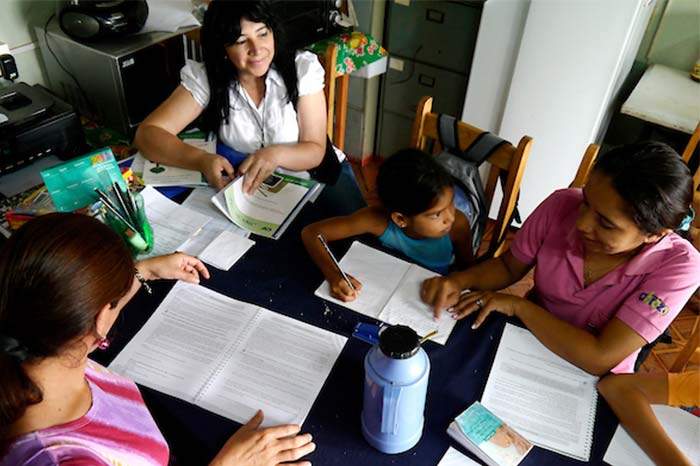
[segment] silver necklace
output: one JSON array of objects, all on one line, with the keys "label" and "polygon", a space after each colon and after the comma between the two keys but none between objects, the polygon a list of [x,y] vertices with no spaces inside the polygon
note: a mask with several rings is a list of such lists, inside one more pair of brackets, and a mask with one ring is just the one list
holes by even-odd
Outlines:
[{"label": "silver necklace", "polygon": [[261,137],[261,141],[260,146],[261,148],[265,147],[265,119],[266,101],[265,94],[264,92],[262,103],[262,114],[261,118],[258,118],[258,115],[251,103],[251,99],[249,95],[247,95],[245,100],[252,117],[252,118],[258,127],[260,131]]}]

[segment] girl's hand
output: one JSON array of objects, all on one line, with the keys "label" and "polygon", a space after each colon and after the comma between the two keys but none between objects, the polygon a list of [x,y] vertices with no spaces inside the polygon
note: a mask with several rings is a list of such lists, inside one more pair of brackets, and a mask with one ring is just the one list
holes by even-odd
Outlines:
[{"label": "girl's hand", "polygon": [[528,301],[523,298],[506,294],[489,291],[475,291],[463,295],[457,304],[447,310],[450,312],[453,319],[461,319],[470,315],[475,312],[479,312],[472,326],[472,330],[478,328],[490,313],[494,311],[510,316],[516,315],[517,309]]},{"label": "girl's hand", "polygon": [[424,281],[421,288],[421,298],[427,304],[433,307],[434,317],[439,318],[443,309],[453,306],[459,301],[460,293],[462,288],[455,278],[448,275],[445,277],[434,277]]},{"label": "girl's hand", "polygon": [[311,466],[311,462],[286,463],[298,459],[314,451],[316,447],[313,442],[310,434],[297,435],[301,428],[297,425],[286,425],[258,429],[263,420],[263,411],[258,411],[254,417],[237,431],[227,442],[210,464],[210,466],[275,466],[281,463],[300,466]]},{"label": "girl's hand", "polygon": [[227,183],[222,174],[225,173],[231,181],[235,176],[235,170],[229,161],[225,158],[217,154],[203,153],[201,159],[200,170],[205,177],[208,183],[214,187],[218,191],[222,189]]},{"label": "girl's hand", "polygon": [[192,283],[200,283],[200,275],[208,279],[210,275],[204,264],[199,259],[184,253],[178,252],[172,254],[154,257],[140,261],[135,265],[145,279],[149,280],[164,279],[177,279]]},{"label": "girl's hand", "polygon": [[266,147],[260,149],[246,157],[239,167],[239,172],[244,175],[243,191],[249,195],[254,193],[260,185],[279,165],[278,156],[278,148],[274,147]]},{"label": "girl's hand", "polygon": [[348,274],[346,274],[356,290],[352,290],[340,274],[337,274],[329,280],[331,295],[337,299],[347,302],[354,301],[359,295],[362,285],[361,283],[352,276]]}]

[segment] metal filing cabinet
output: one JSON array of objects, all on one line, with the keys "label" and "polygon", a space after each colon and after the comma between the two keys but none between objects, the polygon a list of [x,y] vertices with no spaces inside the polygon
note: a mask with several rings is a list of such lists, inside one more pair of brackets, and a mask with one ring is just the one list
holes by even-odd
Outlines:
[{"label": "metal filing cabinet", "polygon": [[383,79],[379,110],[378,151],[381,156],[387,157],[397,150],[409,145],[413,119],[418,100],[426,94],[434,97],[433,111],[440,113],[446,113],[460,117],[462,110],[483,5],[483,1],[441,1],[427,0],[413,1],[401,0],[388,2],[385,37],[385,46],[390,54],[389,68]]}]

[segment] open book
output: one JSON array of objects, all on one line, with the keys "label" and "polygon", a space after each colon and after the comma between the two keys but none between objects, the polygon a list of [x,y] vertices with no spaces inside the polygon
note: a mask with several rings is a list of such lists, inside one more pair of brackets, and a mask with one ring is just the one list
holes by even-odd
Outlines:
[{"label": "open book", "polygon": [[[692,464],[700,464],[700,418],[679,408],[662,405],[652,405],[652,409],[656,417],[663,428],[676,445],[685,455]],[[653,466],[654,462],[649,457],[630,436],[622,426],[618,426],[603,459],[607,463],[613,466]]]},{"label": "open book", "polygon": [[264,426],[292,423],[303,423],[347,339],[341,336],[251,304],[235,300],[198,285],[178,282],[144,326],[110,365],[110,369],[133,379],[138,383],[184,400],[244,424],[261,408],[264,412]]},{"label": "open book", "polygon": [[306,202],[313,198],[322,187],[322,185],[310,179],[304,179],[281,173],[275,172],[266,179],[252,195],[244,194],[243,189],[243,177],[239,177],[230,183],[211,199],[215,206],[221,210],[227,218],[240,227],[258,235],[275,239],[279,238],[301,209]]},{"label": "open book", "polygon": [[439,275],[419,266],[397,258],[355,241],[340,262],[342,269],[362,282],[362,289],[357,300],[347,303],[331,297],[329,283],[325,280],[314,294],[322,298],[393,325],[400,324],[409,326],[421,336],[437,330],[438,334],[431,340],[444,345],[456,323],[447,313],[443,312],[439,321],[434,321],[432,308],[423,302],[420,297],[421,284],[426,279]]},{"label": "open book", "polygon": [[596,412],[597,394],[596,385],[598,378],[585,372],[550,351],[528,330],[506,323],[481,401],[483,405],[535,444],[582,461],[589,461]]},{"label": "open book", "polygon": [[532,448],[533,445],[477,401],[459,415],[450,425],[447,431],[450,436],[470,451],[476,455],[489,466],[517,466]]}]

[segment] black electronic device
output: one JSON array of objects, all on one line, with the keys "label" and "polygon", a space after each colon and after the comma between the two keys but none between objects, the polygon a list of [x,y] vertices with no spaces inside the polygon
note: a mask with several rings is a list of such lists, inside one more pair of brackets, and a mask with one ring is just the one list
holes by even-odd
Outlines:
[{"label": "black electronic device", "polygon": [[14,81],[18,76],[18,71],[15,60],[12,55],[8,54],[0,55],[0,74],[6,79],[10,81]]},{"label": "black electronic device", "polygon": [[57,14],[60,27],[67,35],[77,40],[89,41],[112,37],[118,37],[137,32],[143,27],[148,16],[148,6],[146,0],[60,0],[57,5]]},{"label": "black electronic device", "polygon": [[301,49],[315,42],[347,30],[339,24],[341,17],[340,7],[342,0],[273,0],[271,3],[277,17],[283,25],[290,48]]},{"label": "black electronic device", "polygon": [[55,97],[39,85],[29,86],[23,82],[0,88],[0,174],[4,174],[20,168],[44,156],[53,155],[65,160],[79,155],[85,152],[86,144],[79,117],[70,105]]}]

